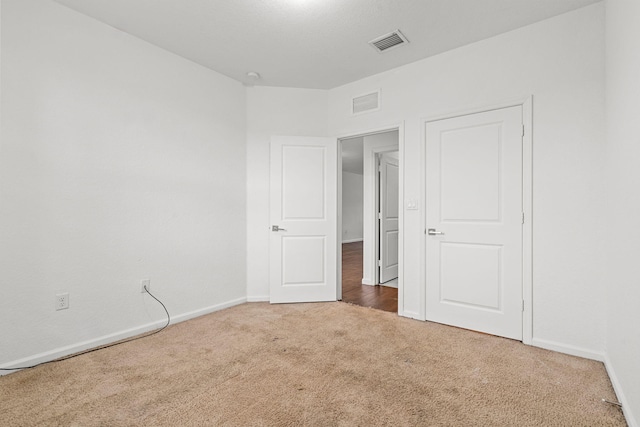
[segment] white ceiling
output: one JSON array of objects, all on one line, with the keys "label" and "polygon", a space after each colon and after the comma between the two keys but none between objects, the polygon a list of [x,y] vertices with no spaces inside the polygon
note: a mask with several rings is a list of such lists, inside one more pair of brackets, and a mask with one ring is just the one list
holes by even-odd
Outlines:
[{"label": "white ceiling", "polygon": [[[246,72],[255,70],[263,77],[254,84],[261,85],[330,89],[387,70],[594,3],[600,0],[54,0],[60,3],[232,78],[247,83]],[[367,44],[370,40],[399,28],[411,43],[380,54]]]}]

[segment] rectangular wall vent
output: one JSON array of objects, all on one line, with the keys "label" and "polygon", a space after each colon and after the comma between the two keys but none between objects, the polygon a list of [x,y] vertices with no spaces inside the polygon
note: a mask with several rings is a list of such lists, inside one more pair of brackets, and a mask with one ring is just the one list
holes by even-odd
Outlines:
[{"label": "rectangular wall vent", "polygon": [[358,114],[378,110],[380,106],[380,91],[375,92],[352,98],[352,114]]},{"label": "rectangular wall vent", "polygon": [[408,43],[408,41],[404,35],[398,30],[387,34],[386,34],[375,39],[369,42],[378,52],[384,52],[392,48],[403,45]]}]

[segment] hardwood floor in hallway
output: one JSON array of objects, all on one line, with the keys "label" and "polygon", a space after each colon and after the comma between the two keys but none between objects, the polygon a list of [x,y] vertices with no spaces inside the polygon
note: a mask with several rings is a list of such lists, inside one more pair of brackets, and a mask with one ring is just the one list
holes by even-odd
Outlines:
[{"label": "hardwood floor in hallway", "polygon": [[397,312],[398,308],[398,292],[397,288],[377,285],[378,286],[362,285],[363,259],[363,242],[354,242],[342,244],[342,301],[362,306],[369,307],[391,312]]}]

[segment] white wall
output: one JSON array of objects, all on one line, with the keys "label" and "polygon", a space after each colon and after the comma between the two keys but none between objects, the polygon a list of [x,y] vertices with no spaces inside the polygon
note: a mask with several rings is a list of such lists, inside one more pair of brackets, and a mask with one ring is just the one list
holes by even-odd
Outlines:
[{"label": "white wall", "polygon": [[[245,268],[245,98],[243,85],[47,0],[2,0],[2,121],[0,164],[0,365],[37,361],[143,330],[164,319],[164,311],[147,295],[140,294],[140,279],[150,278],[152,291],[164,302],[175,320],[244,300],[246,295]],[[63,291],[70,293],[70,309],[54,311],[54,294]]]},{"label": "white wall", "polygon": [[[404,164],[404,199],[424,200],[421,166],[423,159],[421,122],[423,118],[493,104],[533,94],[533,336],[536,344],[601,359],[605,340],[605,300],[602,223],[604,127],[604,5],[600,3],[576,11],[355,82],[329,91],[329,133],[342,135],[376,129],[404,121],[404,139],[401,143],[401,157]],[[420,225],[425,212],[421,202],[418,210],[404,210],[404,315],[425,318],[421,250],[424,234]],[[381,88],[381,110],[358,116],[348,116],[348,106],[352,96]]]},{"label": "white wall", "polygon": [[640,3],[636,0],[607,0],[606,5],[606,18],[607,74],[606,78],[607,100],[607,162],[606,175],[607,195],[605,202],[607,216],[602,226],[606,228],[607,272],[603,285],[608,291],[607,308],[607,367],[619,397],[622,401],[627,419],[631,426],[640,426],[640,335],[637,330],[640,323],[640,228],[638,222],[640,215],[640,28]]},{"label": "white wall", "polygon": [[[607,143],[604,147],[604,6],[599,4],[328,91],[276,88],[248,88],[196,65],[51,2],[40,0],[2,0],[0,178],[0,365],[35,362],[144,330],[163,318],[163,311],[139,290],[139,279],[152,278],[152,289],[178,319],[244,300],[268,298],[268,151],[270,135],[351,135],[404,122],[405,198],[422,200],[420,123],[424,117],[534,94],[534,334],[537,344],[595,357],[605,351],[606,363],[631,425],[637,425],[640,397],[640,339],[634,328],[638,324],[640,233],[636,223],[640,212],[639,173],[640,58],[639,2],[632,0],[607,0]],[[424,315],[421,299],[420,219],[425,209],[405,212],[405,313]],[[382,110],[353,118],[345,114],[351,96],[382,87]],[[70,291],[70,310],[53,311],[54,293]]]},{"label": "white wall", "polygon": [[316,136],[327,136],[327,92],[323,90],[297,89],[290,88],[253,87],[246,90],[247,116],[247,162],[247,294],[249,300],[269,300],[269,238],[270,234],[269,213],[269,154],[270,136],[275,135]]},{"label": "white wall", "polygon": [[342,241],[347,242],[360,241],[363,237],[363,175],[349,172],[343,171],[342,176]]}]

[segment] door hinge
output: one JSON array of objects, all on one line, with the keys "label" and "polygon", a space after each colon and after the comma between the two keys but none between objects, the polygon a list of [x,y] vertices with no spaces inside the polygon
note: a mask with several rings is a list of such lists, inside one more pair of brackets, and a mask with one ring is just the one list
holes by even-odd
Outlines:
[{"label": "door hinge", "polygon": [[522,212],[522,224],[526,223],[525,222],[525,214],[526,213]]},{"label": "door hinge", "polygon": [[526,311],[525,310],[525,302],[526,301],[522,300],[522,312]]},{"label": "door hinge", "polygon": [[382,214],[380,211],[378,214],[378,219],[382,219]]},{"label": "door hinge", "polygon": [[525,135],[525,126],[523,123],[522,128],[522,137],[526,136]]},{"label": "door hinge", "polygon": [[380,260],[378,260],[378,267],[381,267],[382,265],[382,261]]}]

